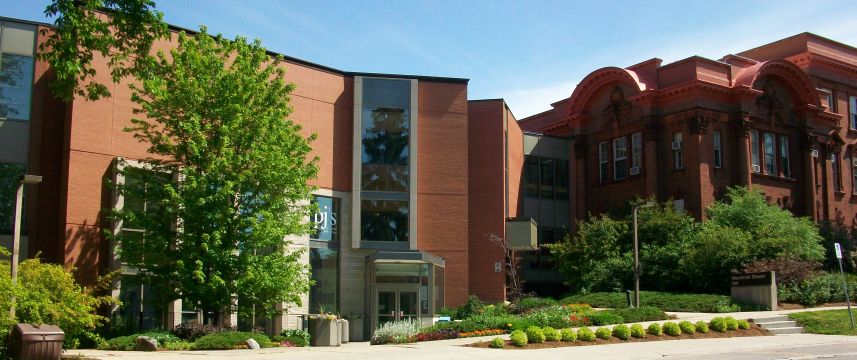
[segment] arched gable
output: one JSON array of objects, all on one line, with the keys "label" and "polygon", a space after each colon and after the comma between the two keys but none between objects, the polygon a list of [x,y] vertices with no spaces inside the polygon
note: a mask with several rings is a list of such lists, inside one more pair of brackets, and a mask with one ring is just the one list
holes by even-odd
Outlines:
[{"label": "arched gable", "polygon": [[756,80],[769,76],[773,76],[782,80],[793,92],[795,96],[796,105],[804,106],[808,105],[817,107],[821,106],[819,97],[811,80],[805,72],[798,66],[788,61],[780,59],[775,59],[754,65],[743,70],[736,77],[733,83],[733,87],[740,87],[742,86],[758,90],[762,90],[763,84]]},{"label": "arched gable", "polygon": [[[642,83],[634,72],[629,70],[616,67],[605,67],[592,72],[583,79],[574,90],[570,98],[571,102],[568,114],[569,118],[585,112],[593,97],[601,89],[606,85],[618,82],[622,82],[630,85],[639,92],[646,90],[651,87],[646,84]],[[624,94],[630,96],[637,94]]]}]

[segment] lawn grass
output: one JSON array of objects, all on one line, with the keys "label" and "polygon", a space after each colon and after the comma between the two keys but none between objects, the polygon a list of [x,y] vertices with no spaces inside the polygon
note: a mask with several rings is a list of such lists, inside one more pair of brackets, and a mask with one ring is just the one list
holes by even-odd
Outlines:
[{"label": "lawn grass", "polygon": [[[640,301],[642,306],[652,306],[665,311],[690,312],[706,312],[711,313],[741,311],[738,307],[732,304],[730,296],[707,294],[683,294],[648,291],[640,291]],[[564,304],[573,303],[582,303],[589,304],[594,307],[609,308],[627,308],[627,295],[623,293],[614,293],[599,292],[582,295],[571,295],[559,301]]]},{"label": "lawn grass", "polygon": [[857,335],[857,330],[851,328],[848,310],[831,310],[793,313],[789,315],[790,319],[798,321],[803,326],[805,331],[809,333],[833,335]]}]

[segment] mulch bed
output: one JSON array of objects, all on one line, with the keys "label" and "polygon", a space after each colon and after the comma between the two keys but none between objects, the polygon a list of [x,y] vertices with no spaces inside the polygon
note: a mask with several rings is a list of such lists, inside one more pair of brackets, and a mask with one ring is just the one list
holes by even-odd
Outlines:
[{"label": "mulch bed", "polygon": [[[693,339],[729,338],[736,337],[765,336],[772,336],[769,332],[752,323],[750,328],[746,330],[739,329],[722,333],[711,330],[707,333],[684,334],[674,337],[665,334],[659,337],[648,335],[644,338],[639,339],[635,338],[631,338],[626,341],[613,337],[608,340],[604,340],[596,338],[594,342],[584,342],[579,340],[574,342],[547,341],[543,343],[528,344],[524,347],[518,347],[513,345],[511,341],[507,340],[504,349],[521,350],[563,347],[580,346],[587,346],[611,344],[658,341]],[[464,346],[482,348],[489,348],[489,342],[478,342]]]}]

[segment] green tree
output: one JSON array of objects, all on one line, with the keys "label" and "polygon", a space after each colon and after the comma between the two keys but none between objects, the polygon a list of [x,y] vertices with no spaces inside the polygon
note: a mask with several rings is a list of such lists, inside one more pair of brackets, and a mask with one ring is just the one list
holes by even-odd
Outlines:
[{"label": "green tree", "polygon": [[44,11],[47,17],[56,17],[54,31],[44,29],[42,34],[47,36],[47,40],[39,45],[39,58],[48,62],[57,76],[50,86],[56,96],[67,102],[78,96],[91,100],[96,100],[110,95],[107,85],[96,80],[98,75],[93,62],[98,57],[106,57],[111,73],[112,82],[118,82],[125,77],[141,70],[154,42],[169,35],[167,27],[163,20],[163,14],[155,10],[155,2],[151,0],[53,0]]},{"label": "green tree", "polygon": [[817,226],[808,218],[795,217],[791,212],[769,204],[761,192],[743,187],[735,187],[728,189],[725,201],[718,201],[707,208],[706,212],[709,222],[724,227],[739,229],[748,233],[750,237],[746,263],[761,259],[771,259],[781,257],[792,257],[804,260],[821,261],[824,257],[824,249],[821,245],[822,240]]},{"label": "green tree", "polygon": [[[318,174],[317,158],[310,158],[310,142],[315,136],[303,137],[300,126],[287,119],[291,109],[288,104],[293,85],[285,81],[281,59],[272,59],[258,41],[251,43],[240,37],[232,41],[211,35],[203,28],[194,37],[179,33],[177,47],[168,54],[158,53],[147,66],[148,72],[139,75],[139,85],[132,86],[132,99],[139,107],[135,112],[146,117],[133,119],[133,127],[128,129],[140,141],[149,144],[153,158],[145,160],[144,180],[118,187],[119,192],[131,198],[145,199],[154,205],[142,218],[131,208],[115,212],[116,219],[144,229],[143,237],[122,233],[116,235],[120,259],[128,265],[139,268],[141,276],[169,300],[181,297],[209,312],[240,311],[248,315],[251,305],[262,305],[271,313],[278,302],[300,303],[299,295],[307,292],[310,283],[307,266],[300,261],[301,251],[291,251],[286,235],[308,233],[311,225],[305,221],[311,212],[310,200],[312,188],[306,182]],[[125,167],[126,178],[132,178],[131,167]],[[170,225],[177,218],[177,226]]]},{"label": "green tree", "polygon": [[623,289],[623,284],[627,284],[632,277],[631,269],[632,259],[629,255],[630,244],[628,242],[629,227],[625,221],[617,221],[605,215],[591,216],[586,221],[578,222],[578,229],[573,237],[567,236],[557,243],[545,245],[550,251],[555,260],[560,271],[565,275],[568,282],[580,292],[605,290],[606,291],[617,291]]}]

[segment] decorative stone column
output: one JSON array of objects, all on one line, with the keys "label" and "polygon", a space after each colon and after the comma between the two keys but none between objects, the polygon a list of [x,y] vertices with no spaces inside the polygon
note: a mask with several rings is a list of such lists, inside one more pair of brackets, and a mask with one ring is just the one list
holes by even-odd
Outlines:
[{"label": "decorative stone column", "polygon": [[709,181],[709,161],[713,159],[713,154],[708,154],[713,151],[706,146],[703,146],[703,138],[706,133],[710,119],[704,114],[699,112],[687,120],[689,135],[682,146],[685,164],[698,164],[698,166],[685,166],[688,181],[687,196],[688,197],[686,207],[701,220],[704,216],[703,210],[706,196],[714,198],[710,193],[703,195],[703,181]]}]

